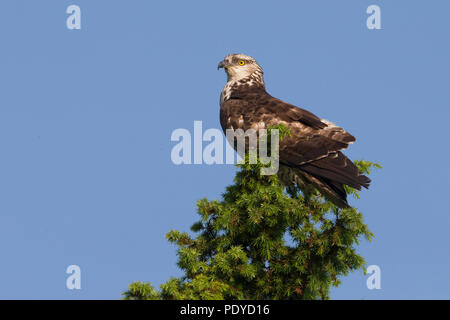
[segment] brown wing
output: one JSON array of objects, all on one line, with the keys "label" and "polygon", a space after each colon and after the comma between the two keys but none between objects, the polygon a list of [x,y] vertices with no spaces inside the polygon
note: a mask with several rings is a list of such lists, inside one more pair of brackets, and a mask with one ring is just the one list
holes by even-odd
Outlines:
[{"label": "brown wing", "polygon": [[[263,115],[277,116],[281,121],[294,122],[298,122],[315,129],[321,129],[327,127],[327,124],[323,123],[320,118],[319,118],[312,113],[308,111],[285,102],[279,99],[273,97],[264,91],[260,92],[243,92],[235,91],[229,100],[223,104],[224,109],[233,109],[233,107],[237,107],[242,113],[246,113],[244,108],[244,110],[238,106],[245,105],[247,110],[250,109],[256,113],[252,118],[254,119],[259,118]],[[266,116],[265,120],[269,120]]]},{"label": "brown wing", "polygon": [[334,190],[344,202],[346,197],[343,184],[359,189],[363,186],[367,188],[370,182],[369,178],[359,174],[358,168],[340,151],[347,148],[350,143],[354,142],[355,138],[344,130],[327,121],[322,120],[310,112],[292,105],[273,97],[266,93],[237,93],[229,100],[223,103],[221,107],[221,123],[223,130],[240,128],[244,130],[263,128],[273,125],[283,124],[290,129],[292,137],[283,139],[280,143],[280,163],[290,167],[299,169],[320,180],[323,185]]},{"label": "brown wing", "polygon": [[314,115],[307,111],[286,103],[278,99],[273,98],[274,103],[269,103],[274,107],[270,111],[276,114],[281,121],[285,121],[291,132],[292,137],[285,139],[280,142],[280,162],[308,173],[319,179],[323,182],[323,186],[333,189],[340,197],[344,202],[346,198],[345,193],[342,185],[344,184],[360,190],[362,186],[368,188],[371,180],[365,176],[360,174],[358,169],[354,163],[341,152],[356,140],[353,136],[341,128],[325,120],[320,120],[321,125],[316,122],[318,118]]},{"label": "brown wing", "polygon": [[221,107],[221,123],[223,130],[240,128],[244,130],[263,128],[273,125],[283,124],[289,128],[292,136],[281,141],[280,146],[280,161],[287,164],[297,166],[326,157],[330,153],[345,149],[355,138],[340,128],[325,122],[310,112],[292,105],[273,97],[266,93],[264,94],[257,93],[247,94],[234,94],[231,99],[223,103]]}]

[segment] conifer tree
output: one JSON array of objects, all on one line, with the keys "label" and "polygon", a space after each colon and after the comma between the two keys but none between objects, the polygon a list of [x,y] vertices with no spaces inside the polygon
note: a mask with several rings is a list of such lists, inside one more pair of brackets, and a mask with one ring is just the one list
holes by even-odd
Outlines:
[{"label": "conifer tree", "polygon": [[[197,237],[175,230],[170,231],[166,236],[169,241],[177,245],[178,265],[185,274],[179,278],[172,278],[155,290],[150,283],[134,282],[123,295],[125,299],[219,299],[330,299],[330,286],[339,286],[341,278],[350,272],[359,269],[364,270],[365,262],[355,249],[362,237],[369,241],[373,236],[364,222],[362,214],[355,208],[340,209],[322,197],[318,191],[303,191],[296,188],[283,189],[276,175],[260,175],[261,164],[251,164],[247,162],[240,164],[233,184],[226,188],[222,201],[202,199],[196,203],[200,220],[192,225],[191,229]],[[371,169],[380,165],[365,161],[355,161],[362,173],[369,174]],[[356,190],[347,187],[347,193],[359,197]],[[281,130],[281,137],[287,134]]]}]

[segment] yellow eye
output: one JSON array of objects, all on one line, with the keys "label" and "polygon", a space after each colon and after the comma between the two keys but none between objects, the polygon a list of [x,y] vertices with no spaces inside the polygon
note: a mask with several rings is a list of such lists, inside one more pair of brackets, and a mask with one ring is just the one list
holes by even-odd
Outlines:
[{"label": "yellow eye", "polygon": [[239,66],[240,64],[241,66],[245,65],[245,61],[243,60],[239,60],[238,64],[239,62]]}]

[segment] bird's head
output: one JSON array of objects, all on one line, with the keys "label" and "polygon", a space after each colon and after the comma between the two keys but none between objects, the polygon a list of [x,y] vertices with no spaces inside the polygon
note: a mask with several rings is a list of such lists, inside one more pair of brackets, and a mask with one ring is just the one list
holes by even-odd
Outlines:
[{"label": "bird's head", "polygon": [[236,81],[254,76],[262,79],[263,73],[262,69],[255,59],[251,57],[244,54],[231,54],[223,58],[225,59],[218,64],[218,69],[224,68],[228,78],[228,81]]}]

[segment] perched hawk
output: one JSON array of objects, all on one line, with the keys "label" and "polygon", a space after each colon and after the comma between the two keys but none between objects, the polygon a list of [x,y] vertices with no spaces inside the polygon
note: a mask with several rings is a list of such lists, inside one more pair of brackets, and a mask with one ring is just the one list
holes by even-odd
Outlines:
[{"label": "perched hawk", "polygon": [[283,124],[290,129],[292,137],[287,137],[280,142],[279,151],[280,168],[278,174],[281,182],[288,187],[296,184],[304,190],[312,185],[316,187],[322,194],[338,206],[344,208],[348,206],[344,184],[359,190],[363,187],[368,188],[371,179],[360,174],[358,169],[351,160],[340,151],[347,148],[349,144],[356,140],[353,136],[331,122],[319,118],[310,112],[273,97],[266,92],[262,69],[253,57],[242,54],[231,54],[218,64],[218,68],[224,68],[229,79],[222,91],[220,99],[220,121],[223,130],[230,129],[241,129],[245,131],[251,128],[257,131],[273,125]]}]

